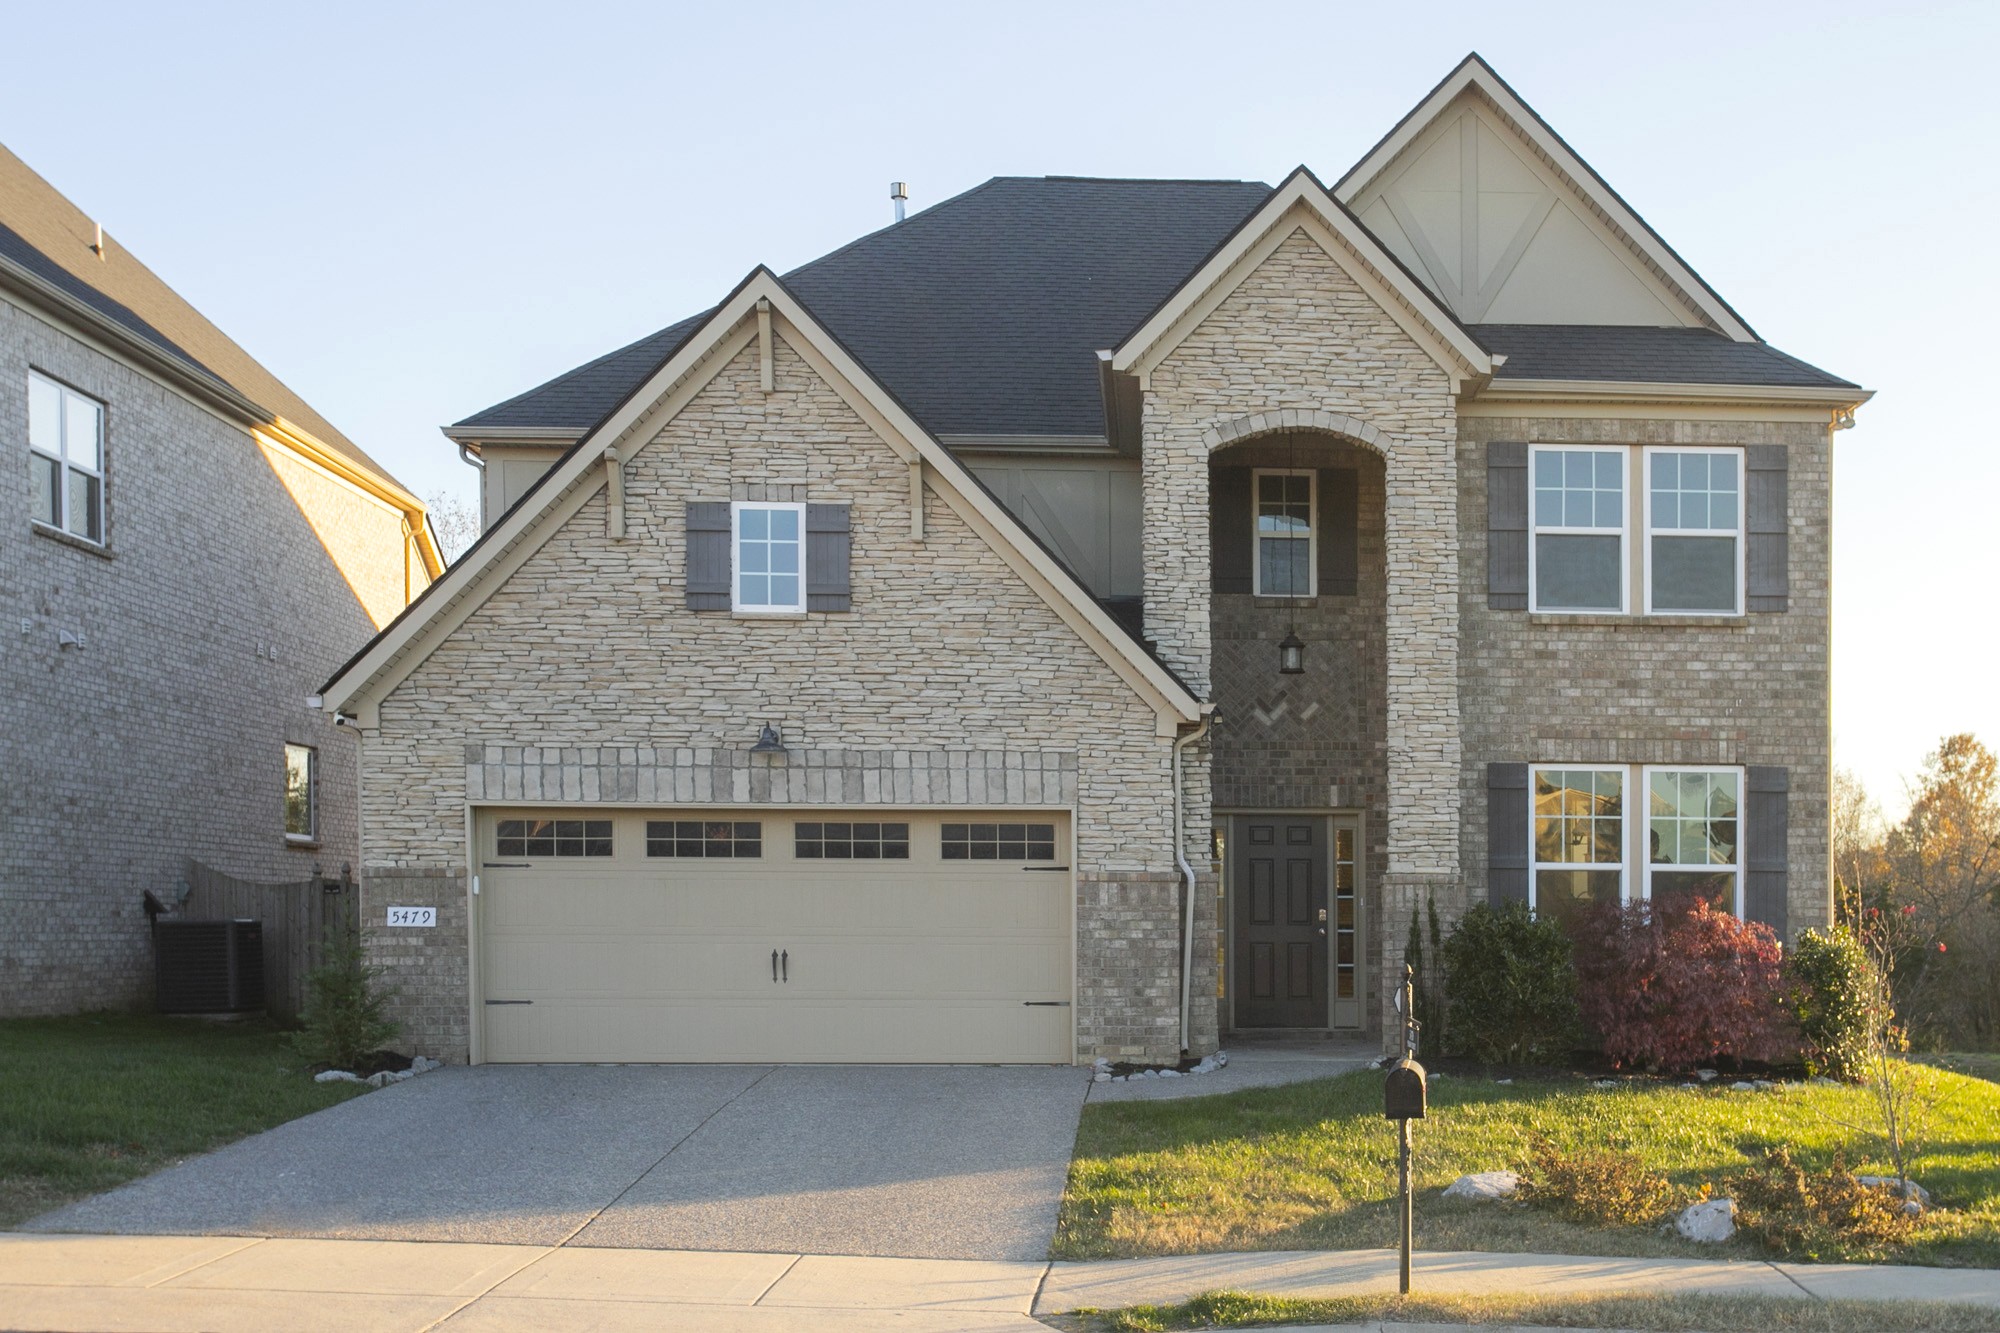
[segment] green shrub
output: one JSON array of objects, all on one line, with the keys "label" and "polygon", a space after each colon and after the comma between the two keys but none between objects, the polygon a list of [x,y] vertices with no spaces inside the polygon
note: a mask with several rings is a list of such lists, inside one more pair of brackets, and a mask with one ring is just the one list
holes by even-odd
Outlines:
[{"label": "green shrub", "polygon": [[1874,966],[1863,943],[1844,925],[1836,925],[1826,931],[1808,929],[1800,934],[1785,964],[1785,1000],[1801,1034],[1804,1056],[1809,1073],[1850,1082],[1862,1081],[1869,1066],[1874,1022],[1873,1001],[1878,989]]},{"label": "green shrub", "polygon": [[1903,1211],[1901,1199],[1891,1192],[1861,1184],[1837,1156],[1828,1172],[1816,1176],[1795,1163],[1785,1146],[1770,1148],[1759,1168],[1733,1182],[1738,1227],[1783,1256],[1811,1259],[1854,1253],[1857,1246],[1882,1252],[1909,1239],[1915,1220]]},{"label": "green shrub", "polygon": [[1575,1047],[1578,1014],[1571,939],[1556,920],[1536,920],[1523,904],[1515,903],[1497,911],[1481,903],[1463,917],[1443,944],[1448,1011],[1445,1026],[1452,1051],[1491,1063],[1562,1061]]},{"label": "green shrub", "polygon": [[1673,1187],[1665,1175],[1647,1168],[1637,1154],[1613,1149],[1562,1150],[1546,1140],[1537,1140],[1532,1147],[1532,1163],[1521,1179],[1520,1194],[1527,1202],[1551,1208],[1573,1221],[1594,1226],[1636,1226],[1659,1221],[1674,1205]]},{"label": "green shrub", "polygon": [[302,1029],[292,1037],[293,1046],[306,1061],[330,1068],[353,1070],[401,1033],[400,1025],[386,1017],[386,1006],[394,993],[377,990],[379,970],[365,965],[357,933],[335,929],[326,938],[322,963],[308,975],[309,998],[302,1016]]}]

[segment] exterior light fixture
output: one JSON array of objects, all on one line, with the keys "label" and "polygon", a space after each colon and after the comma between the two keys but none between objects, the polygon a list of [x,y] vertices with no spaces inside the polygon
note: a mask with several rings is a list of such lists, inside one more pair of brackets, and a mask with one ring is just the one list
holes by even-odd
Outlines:
[{"label": "exterior light fixture", "polygon": [[759,738],[750,752],[754,754],[786,754],[787,750],[777,729],[767,722],[762,728]]},{"label": "exterior light fixture", "polygon": [[1297,636],[1295,632],[1289,632],[1279,645],[1279,671],[1283,674],[1302,674],[1304,670],[1303,659],[1304,644]]}]

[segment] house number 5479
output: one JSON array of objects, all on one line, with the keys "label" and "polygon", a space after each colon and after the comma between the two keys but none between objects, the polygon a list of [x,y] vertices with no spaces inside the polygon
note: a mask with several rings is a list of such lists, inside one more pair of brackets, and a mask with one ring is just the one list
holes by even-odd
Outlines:
[{"label": "house number 5479", "polygon": [[390,906],[387,910],[386,925],[393,927],[434,927],[436,923],[436,908],[430,907]]}]

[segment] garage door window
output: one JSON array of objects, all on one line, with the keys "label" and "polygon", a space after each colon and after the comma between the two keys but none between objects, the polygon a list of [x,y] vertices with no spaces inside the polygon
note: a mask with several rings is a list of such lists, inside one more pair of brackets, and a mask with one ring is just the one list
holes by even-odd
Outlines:
[{"label": "garage door window", "polygon": [[947,860],[1054,860],[1054,825],[1048,823],[1008,824],[946,824],[942,826],[941,857]]},{"label": "garage door window", "polygon": [[909,825],[905,823],[800,822],[795,825],[795,859],[909,859]]},{"label": "garage door window", "polygon": [[612,820],[507,819],[498,822],[498,852],[499,856],[552,857],[612,857]]},{"label": "garage door window", "polygon": [[647,856],[654,857],[741,859],[761,857],[761,821],[647,821]]}]

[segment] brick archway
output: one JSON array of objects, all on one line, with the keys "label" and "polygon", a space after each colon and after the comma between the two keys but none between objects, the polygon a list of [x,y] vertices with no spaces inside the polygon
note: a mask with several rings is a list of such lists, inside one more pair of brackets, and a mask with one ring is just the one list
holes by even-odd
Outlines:
[{"label": "brick archway", "polygon": [[1261,436],[1292,431],[1313,431],[1335,434],[1367,448],[1386,460],[1393,441],[1392,437],[1366,421],[1342,414],[1310,409],[1287,408],[1257,413],[1218,424],[1204,432],[1203,441],[1208,453]]}]

